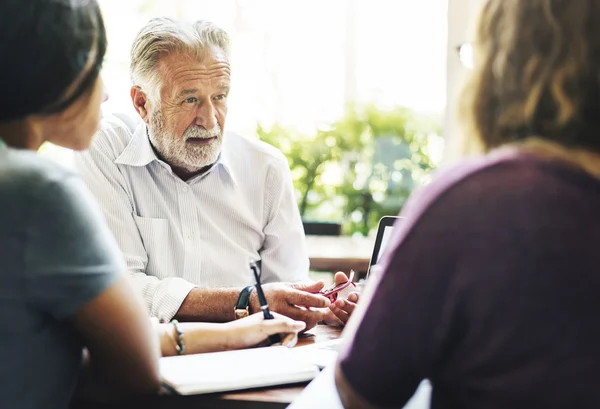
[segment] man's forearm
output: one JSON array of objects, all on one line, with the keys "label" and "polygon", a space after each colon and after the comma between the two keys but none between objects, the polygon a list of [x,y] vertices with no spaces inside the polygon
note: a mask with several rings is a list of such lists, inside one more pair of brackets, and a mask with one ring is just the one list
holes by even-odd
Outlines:
[{"label": "man's forearm", "polygon": [[240,293],[242,289],[230,288],[212,289],[198,288],[194,288],[189,293],[181,305],[175,316],[176,320],[185,321],[214,322],[226,322],[231,321],[235,318],[234,313],[234,308]]}]

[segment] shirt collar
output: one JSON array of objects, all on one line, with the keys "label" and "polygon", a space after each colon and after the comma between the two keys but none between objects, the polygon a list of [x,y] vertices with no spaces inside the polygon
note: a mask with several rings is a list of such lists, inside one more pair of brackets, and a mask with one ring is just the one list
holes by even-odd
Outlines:
[{"label": "shirt collar", "polygon": [[[146,166],[154,161],[162,161],[157,157],[148,137],[146,124],[142,122],[136,128],[128,144],[119,156],[115,159],[114,163],[130,166],[139,167]],[[233,183],[237,186],[237,182],[234,174],[232,164],[233,162],[228,153],[227,145],[224,141],[221,152],[215,164],[206,172],[202,176],[214,171],[214,169],[220,166],[224,169],[231,179]],[[227,140],[226,134],[223,140]],[[191,180],[197,179],[193,177]]]},{"label": "shirt collar", "polygon": [[217,163],[221,165],[227,173],[236,187],[238,186],[237,180],[238,180],[235,174],[235,169],[233,165],[235,162],[234,158],[232,158],[231,153],[232,148],[227,142],[229,138],[225,132],[222,145],[221,152],[218,159],[217,158]]},{"label": "shirt collar", "polygon": [[147,135],[147,129],[146,124],[142,122],[136,128],[128,144],[119,156],[115,160],[113,163],[139,167],[145,166],[153,161],[158,159],[154,151]]}]

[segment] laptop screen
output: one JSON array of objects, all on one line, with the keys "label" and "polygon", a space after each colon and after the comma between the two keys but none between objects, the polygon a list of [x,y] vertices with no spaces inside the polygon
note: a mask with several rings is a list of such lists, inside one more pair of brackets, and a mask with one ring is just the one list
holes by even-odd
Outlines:
[{"label": "laptop screen", "polygon": [[379,222],[377,234],[375,243],[372,255],[369,266],[369,271],[372,266],[376,264],[380,261],[385,249],[386,249],[395,228],[397,228],[401,217],[385,216]]},{"label": "laptop screen", "polygon": [[383,234],[380,247],[377,256],[377,260],[376,258],[375,264],[379,263],[380,260],[383,253],[386,248],[391,235],[394,229],[394,226],[384,226],[383,229]]}]

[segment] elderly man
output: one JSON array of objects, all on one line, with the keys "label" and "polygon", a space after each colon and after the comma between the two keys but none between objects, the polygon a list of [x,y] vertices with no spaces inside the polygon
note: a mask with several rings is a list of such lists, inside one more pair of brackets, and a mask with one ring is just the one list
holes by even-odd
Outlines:
[{"label": "elderly man", "polygon": [[[209,321],[227,321],[259,310],[259,304],[252,286],[253,278],[248,265],[251,260],[261,260],[264,290],[272,310],[306,322],[309,327],[320,321],[343,324],[353,310],[358,294],[331,306],[326,298],[314,293],[322,289],[323,282],[308,282],[308,260],[303,229],[294,197],[292,183],[286,159],[278,150],[266,144],[224,131],[230,85],[229,42],[226,32],[209,22],[184,23],[165,18],[151,20],[138,34],[131,50],[132,103],[141,120],[138,125],[129,117],[104,117],[91,149],[75,157],[76,165],[102,207],[108,222],[125,256],[128,268],[145,299],[152,315],[166,321],[171,319]],[[345,275],[338,273],[336,283],[346,281]]]}]

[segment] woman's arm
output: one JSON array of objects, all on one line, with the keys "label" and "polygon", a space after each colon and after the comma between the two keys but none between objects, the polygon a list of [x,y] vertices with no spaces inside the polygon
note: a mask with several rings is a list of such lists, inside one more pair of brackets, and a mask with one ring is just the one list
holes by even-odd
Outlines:
[{"label": "woman's arm", "polygon": [[[89,349],[84,350],[85,369],[80,381],[76,395],[78,399],[111,401],[121,398],[131,392],[144,393],[157,391],[159,380],[157,360],[159,349],[163,356],[176,356],[176,333],[173,324],[163,324],[152,326],[144,311],[141,317],[134,311],[125,312],[123,305],[119,306],[124,294],[127,290],[118,283],[112,287],[77,313],[73,320],[75,325],[85,336]],[[251,347],[259,344],[274,334],[289,334],[284,338],[283,345],[293,344],[297,338],[297,333],[305,328],[305,323],[272,313],[276,319],[265,321],[261,313],[240,320],[224,324],[218,323],[181,323],[180,328],[183,333],[186,349],[185,354],[207,353]],[[114,317],[112,327],[109,319],[104,317],[109,314]],[[123,319],[133,324],[123,327]],[[125,287],[128,287],[129,278],[125,278]],[[132,298],[140,298],[135,293]]]},{"label": "woman's arm", "polygon": [[71,319],[74,326],[82,336],[89,353],[91,379],[99,379],[116,392],[131,393],[151,393],[159,391],[160,379],[158,367],[159,349],[157,338],[153,331],[144,306],[140,296],[131,285],[129,278],[122,275],[113,285],[79,309]]},{"label": "woman's arm", "polygon": [[[227,323],[179,323],[180,328],[183,333],[185,345],[185,354],[192,354],[241,349],[255,346],[266,340],[272,334],[289,334],[284,338],[283,345],[294,342],[298,332],[304,329],[306,324],[301,321],[296,321],[276,313],[272,313],[276,319],[270,320],[265,320],[261,312],[245,318]],[[173,324],[160,324],[157,328],[162,356],[172,356],[177,354],[175,346],[176,340],[176,333]]]},{"label": "woman's arm", "polygon": [[372,404],[367,401],[355,391],[345,377],[339,365],[336,365],[335,374],[335,384],[342,403],[345,409],[377,409],[382,408]]}]

